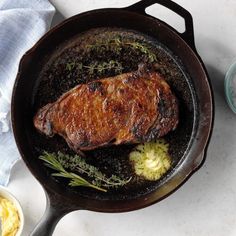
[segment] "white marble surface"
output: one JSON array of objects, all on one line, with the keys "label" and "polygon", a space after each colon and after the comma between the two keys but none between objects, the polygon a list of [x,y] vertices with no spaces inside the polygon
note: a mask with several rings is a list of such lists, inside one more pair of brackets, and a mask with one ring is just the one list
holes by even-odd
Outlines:
[{"label": "white marble surface", "polygon": [[[79,211],[68,214],[59,223],[55,231],[54,236],[118,236],[122,235],[137,236],[230,236],[236,236],[236,117],[229,109],[224,98],[223,84],[225,72],[236,56],[236,0],[223,0],[219,1],[211,0],[175,0],[191,12],[194,20],[196,46],[198,51],[207,67],[213,85],[216,106],[214,131],[210,144],[206,161],[203,167],[185,184],[175,193],[163,201],[150,207],[129,213],[113,214],[98,213],[86,211]],[[45,208],[45,198],[43,190],[21,161],[14,167],[9,186],[9,190],[21,201],[25,215],[25,228],[23,236],[29,235],[29,233],[42,215]],[[51,0],[65,18],[90,9],[106,7],[125,6],[137,1],[131,0],[120,1],[110,0]],[[175,27],[181,28],[181,20],[175,20],[174,15],[170,15],[155,6],[148,11],[157,16],[166,18],[168,14],[170,22],[174,22]],[[60,14],[54,23],[61,19]]]}]

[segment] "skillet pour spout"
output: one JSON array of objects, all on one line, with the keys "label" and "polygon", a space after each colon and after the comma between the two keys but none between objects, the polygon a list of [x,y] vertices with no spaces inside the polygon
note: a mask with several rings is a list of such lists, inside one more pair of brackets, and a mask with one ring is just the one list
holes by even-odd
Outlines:
[{"label": "skillet pour spout", "polygon": [[[189,12],[177,4],[169,0],[143,0],[131,6],[119,9],[113,8],[95,10],[76,15],[66,20],[52,29],[37,42],[35,46],[26,53],[21,60],[12,96],[11,114],[13,130],[16,142],[24,162],[43,187],[47,197],[47,208],[45,214],[31,236],[50,236],[61,217],[71,211],[83,209],[101,212],[124,212],[143,208],[160,201],[174,192],[203,164],[212,130],[214,113],[212,91],[207,73],[203,63],[196,51],[194,43],[192,18]],[[114,36],[121,36],[128,42],[132,41],[146,44],[163,67],[156,69],[165,76],[168,83],[179,101],[180,115],[178,127],[165,137],[170,145],[170,151],[173,158],[173,168],[159,181],[140,183],[133,183],[124,188],[106,192],[106,193],[81,187],[73,189],[51,177],[51,173],[42,163],[38,157],[43,149],[52,151],[67,150],[65,142],[55,135],[54,137],[49,139],[38,133],[33,124],[33,118],[38,108],[54,101],[67,90],[79,83],[85,83],[92,79],[88,76],[79,77],[76,73],[77,81],[72,81],[58,72],[64,69],[67,58],[75,58],[76,52],[85,43],[90,43],[97,39],[107,39]],[[86,156],[91,157],[91,161],[102,168],[107,167],[111,174],[116,171],[119,166],[125,167],[127,163],[127,156],[133,147],[129,145],[115,147],[103,148],[96,150],[87,151]],[[145,13],[146,8],[157,3],[164,6],[184,18],[186,30],[182,35],[164,22]],[[122,52],[130,53],[117,58],[126,71],[135,70],[140,61],[146,54],[136,54],[135,49],[124,47]],[[102,59],[114,60],[114,54],[110,53],[105,55]],[[90,53],[82,63],[89,63],[88,58],[93,59]],[[129,173],[128,169],[124,169],[124,173]],[[93,162],[98,159],[98,163]],[[96,57],[97,53],[92,54]],[[62,57],[64,62],[60,61]]]}]

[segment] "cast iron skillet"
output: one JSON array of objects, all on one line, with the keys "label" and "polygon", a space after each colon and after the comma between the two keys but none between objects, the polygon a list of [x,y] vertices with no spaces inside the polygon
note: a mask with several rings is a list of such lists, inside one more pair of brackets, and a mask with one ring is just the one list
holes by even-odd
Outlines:
[{"label": "cast iron skillet", "polygon": [[[56,224],[64,215],[72,211],[82,209],[104,212],[125,212],[145,207],[157,202],[166,197],[182,185],[192,173],[198,169],[204,161],[213,123],[213,105],[211,88],[205,68],[195,49],[192,18],[189,12],[170,0],[143,0],[129,7],[121,9],[104,9],[92,11],[77,15],[65,21],[50,31],[30,50],[24,55],[20,63],[19,69],[14,88],[12,99],[12,124],[17,145],[24,161],[32,173],[43,186],[47,197],[47,207],[44,216],[32,234],[36,236],[48,236],[52,234]],[[66,42],[91,29],[104,29],[104,27],[112,28],[136,33],[154,40],[160,48],[168,54],[170,59],[179,69],[183,76],[175,81],[175,76],[171,76],[170,83],[180,102],[181,113],[179,126],[176,131],[166,137],[172,142],[172,152],[175,163],[170,172],[159,181],[132,186],[119,190],[106,193],[98,192],[90,189],[82,188],[75,190],[68,189],[65,184],[56,181],[50,177],[50,173],[38,158],[40,147],[47,148],[54,148],[55,142],[41,135],[34,129],[32,120],[37,108],[36,93],[40,86],[40,76],[51,59],[51,55],[58,53],[58,48]],[[181,16],[185,19],[186,31],[182,34],[160,20],[146,14],[144,9],[156,3],[163,5]],[[114,161],[118,158],[113,154],[123,153],[129,147],[121,146],[114,149],[110,148],[99,150],[102,155],[108,153]],[[96,159],[97,150],[89,154]],[[56,136],[56,141],[61,142]]]}]

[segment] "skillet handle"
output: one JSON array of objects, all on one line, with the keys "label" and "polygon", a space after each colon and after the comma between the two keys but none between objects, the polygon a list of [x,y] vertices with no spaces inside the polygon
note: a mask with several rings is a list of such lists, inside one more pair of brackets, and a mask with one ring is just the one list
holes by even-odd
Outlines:
[{"label": "skillet handle", "polygon": [[60,206],[56,201],[54,203],[54,199],[46,193],[46,191],[45,190],[47,202],[46,205],[46,209],[44,214],[40,221],[37,225],[33,231],[30,235],[31,236],[50,236],[52,235],[57,224],[62,217],[68,213],[72,211],[72,210],[67,208],[63,205],[64,206]]},{"label": "skillet handle", "polygon": [[[193,20],[191,14],[185,9],[176,3],[170,0],[142,0],[124,9],[131,11],[134,11],[142,14],[147,15],[145,11],[146,8],[155,4],[159,4],[171,10],[182,17],[185,21],[185,31],[186,32],[182,33],[177,32],[188,44],[192,49],[196,51],[194,39]],[[174,28],[168,25],[169,27]]]}]

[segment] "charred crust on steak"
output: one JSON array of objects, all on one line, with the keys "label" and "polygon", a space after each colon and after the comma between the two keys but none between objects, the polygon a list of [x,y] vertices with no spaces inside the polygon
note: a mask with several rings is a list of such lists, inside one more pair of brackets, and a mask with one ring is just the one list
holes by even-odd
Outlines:
[{"label": "charred crust on steak", "polygon": [[149,130],[151,131],[146,135],[145,140],[145,142],[149,142],[157,138],[158,136],[159,138],[160,130],[159,128],[153,128]]},{"label": "charred crust on steak", "polygon": [[103,86],[101,82],[99,81],[93,81],[89,83],[88,86],[90,92],[93,92],[98,91],[102,93],[105,92],[103,90]]}]

